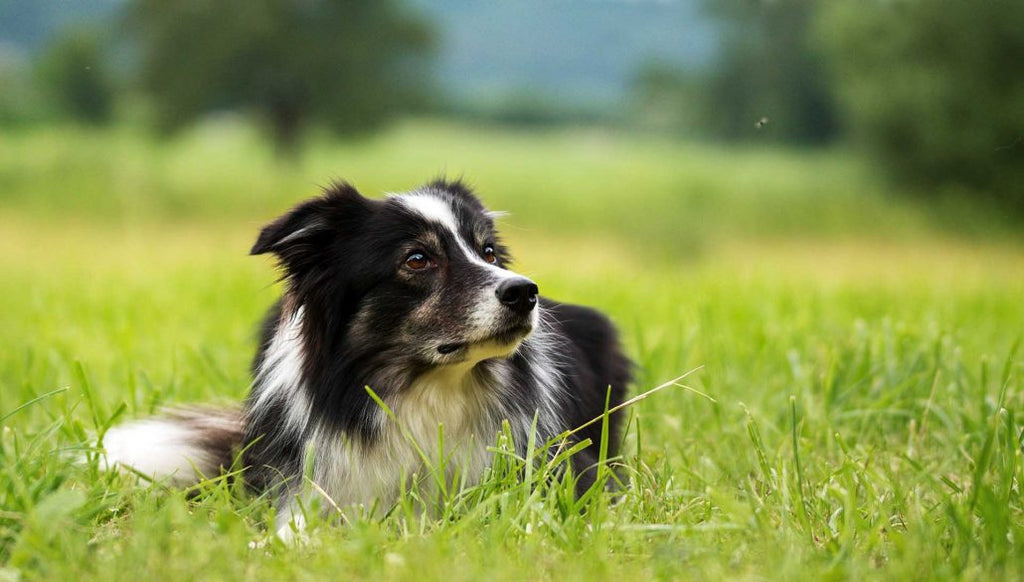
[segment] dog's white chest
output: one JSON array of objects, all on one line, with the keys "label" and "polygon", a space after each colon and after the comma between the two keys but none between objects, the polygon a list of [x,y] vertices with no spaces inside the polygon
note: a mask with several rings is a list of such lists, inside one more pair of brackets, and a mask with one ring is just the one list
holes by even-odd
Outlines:
[{"label": "dog's white chest", "polygon": [[434,373],[423,377],[407,390],[387,402],[390,412],[380,409],[378,417],[380,432],[372,443],[328,441],[314,442],[317,452],[316,479],[339,506],[362,505],[368,509],[375,503],[385,509],[392,504],[403,487],[417,485],[434,488],[442,478],[447,489],[477,483],[492,460],[488,448],[494,445],[501,427],[501,414],[496,408],[490,387],[477,385],[471,380],[462,381],[448,373]]}]

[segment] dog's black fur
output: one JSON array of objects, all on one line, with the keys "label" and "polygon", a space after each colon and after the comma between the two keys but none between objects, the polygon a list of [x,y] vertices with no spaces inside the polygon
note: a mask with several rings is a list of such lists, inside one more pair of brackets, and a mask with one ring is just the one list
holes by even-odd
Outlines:
[{"label": "dog's black fur", "polygon": [[[305,202],[263,228],[250,253],[275,255],[281,268],[286,290],[264,321],[253,366],[254,386],[233,432],[222,429],[217,440],[199,428],[188,447],[203,454],[206,464],[223,463],[232,448],[244,450],[245,481],[257,491],[281,488],[295,492],[310,447],[324,489],[342,503],[365,503],[398,490],[397,476],[425,471],[415,456],[408,455],[392,424],[402,422],[422,427],[421,438],[446,421],[444,456],[463,450],[469,469],[479,471],[486,445],[493,445],[502,421],[510,423],[517,447],[524,450],[536,414],[538,437],[545,440],[601,416],[608,400],[612,407],[623,401],[632,366],[619,347],[616,331],[607,318],[589,308],[538,298],[534,283],[508,270],[509,254],[496,235],[492,215],[462,182],[436,181],[404,195],[371,201],[343,182],[330,187],[323,196]],[[578,432],[573,438],[593,443],[573,457],[579,492],[590,486],[602,428],[600,421]],[[616,455],[620,429],[619,414],[609,417],[609,455]],[[392,419],[372,397],[367,388],[394,411]],[[176,420],[201,425],[202,412]]]}]

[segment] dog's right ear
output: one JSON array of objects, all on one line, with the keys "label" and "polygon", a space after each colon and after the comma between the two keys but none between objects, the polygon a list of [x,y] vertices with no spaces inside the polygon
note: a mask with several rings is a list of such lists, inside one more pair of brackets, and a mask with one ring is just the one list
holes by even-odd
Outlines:
[{"label": "dog's right ear", "polygon": [[351,225],[362,219],[370,204],[356,189],[347,183],[335,183],[327,189],[323,196],[305,201],[264,227],[250,251],[251,256],[270,252],[276,254],[286,266],[290,266],[294,261],[325,247],[332,240],[340,234],[348,231]]}]

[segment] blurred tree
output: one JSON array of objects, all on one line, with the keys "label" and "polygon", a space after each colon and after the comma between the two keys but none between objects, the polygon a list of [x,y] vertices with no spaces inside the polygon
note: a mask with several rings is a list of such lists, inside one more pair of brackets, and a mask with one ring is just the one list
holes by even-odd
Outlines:
[{"label": "blurred tree", "polygon": [[768,134],[783,141],[807,144],[821,144],[838,136],[834,97],[826,81],[822,56],[813,42],[813,22],[820,0],[706,0],[707,11],[718,20],[722,30],[722,47],[718,61],[711,69],[704,83],[705,102],[705,123],[714,137],[735,140]]},{"label": "blurred tree", "polygon": [[49,96],[59,113],[87,123],[103,123],[109,121],[113,111],[114,89],[104,56],[102,36],[91,28],[76,28],[65,32],[56,37],[42,56],[37,67],[37,75],[41,90]]},{"label": "blurred tree", "polygon": [[294,153],[303,128],[312,123],[322,124],[341,134],[373,129],[419,98],[425,86],[425,56],[433,45],[431,31],[425,23],[402,12],[393,0],[175,0],[134,0],[129,13],[129,22],[141,47],[141,83],[154,102],[160,126],[170,131],[216,109],[247,108],[258,112],[268,124],[280,153]]},{"label": "blurred tree", "polygon": [[920,187],[916,190],[933,194],[950,185],[964,186],[1011,209],[1018,218],[1024,218],[1024,74],[1024,3],[1019,0],[910,0],[900,1],[866,0],[854,3],[829,3],[817,28],[821,45],[827,49],[842,103],[845,123],[853,133],[894,175]]}]

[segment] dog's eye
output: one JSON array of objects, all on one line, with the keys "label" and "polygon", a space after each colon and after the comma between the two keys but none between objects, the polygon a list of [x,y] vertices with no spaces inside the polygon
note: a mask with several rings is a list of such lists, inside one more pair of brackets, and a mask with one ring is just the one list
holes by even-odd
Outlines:
[{"label": "dog's eye", "polygon": [[413,252],[405,259],[405,266],[410,269],[416,271],[422,270],[436,265],[433,260],[423,253],[419,252]]},{"label": "dog's eye", "polygon": [[487,262],[491,264],[497,264],[497,258],[495,254],[495,250],[493,246],[488,245],[484,247],[482,253],[483,259]]}]

